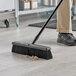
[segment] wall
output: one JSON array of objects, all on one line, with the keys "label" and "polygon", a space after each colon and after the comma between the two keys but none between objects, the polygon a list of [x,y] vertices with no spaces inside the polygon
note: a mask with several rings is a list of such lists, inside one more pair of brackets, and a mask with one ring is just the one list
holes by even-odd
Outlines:
[{"label": "wall", "polygon": [[0,0],[0,11],[9,10],[16,8],[14,6],[14,0]]}]

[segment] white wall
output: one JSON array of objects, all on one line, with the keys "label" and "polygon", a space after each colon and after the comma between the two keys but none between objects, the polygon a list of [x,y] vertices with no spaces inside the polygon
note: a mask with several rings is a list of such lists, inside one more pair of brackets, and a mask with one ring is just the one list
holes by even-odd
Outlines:
[{"label": "white wall", "polygon": [[0,0],[0,11],[9,10],[16,8],[14,6],[14,0]]}]

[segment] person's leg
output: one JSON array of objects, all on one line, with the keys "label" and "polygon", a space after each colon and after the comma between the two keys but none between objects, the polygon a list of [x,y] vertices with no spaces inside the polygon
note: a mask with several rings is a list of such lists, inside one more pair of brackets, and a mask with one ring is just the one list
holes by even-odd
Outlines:
[{"label": "person's leg", "polygon": [[[72,29],[71,16],[71,9],[72,1],[70,0],[63,0],[63,2],[61,6],[59,8],[57,14],[57,32],[66,33],[72,33]],[[59,1],[61,0],[57,0]]]},{"label": "person's leg", "polygon": [[74,0],[75,4],[76,7],[76,0]]},{"label": "person's leg", "polygon": [[[72,33],[72,26],[71,17],[71,13],[72,1],[74,0],[63,0],[63,2],[59,9],[58,8],[57,17],[57,32],[59,32],[57,42],[60,43],[67,45],[72,46],[76,45],[76,40]],[[59,1],[61,0],[57,0]],[[75,1],[76,1],[76,0],[75,0]]]}]

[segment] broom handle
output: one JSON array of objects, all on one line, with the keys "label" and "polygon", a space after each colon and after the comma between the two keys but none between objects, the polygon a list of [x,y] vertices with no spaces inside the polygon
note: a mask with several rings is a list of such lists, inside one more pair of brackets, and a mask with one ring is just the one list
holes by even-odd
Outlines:
[{"label": "broom handle", "polygon": [[58,4],[53,12],[47,21],[44,25],[43,27],[42,25],[42,28],[33,41],[32,44],[36,44],[35,43],[38,39],[44,30],[50,20],[59,7],[63,1],[64,0],[61,0]]}]

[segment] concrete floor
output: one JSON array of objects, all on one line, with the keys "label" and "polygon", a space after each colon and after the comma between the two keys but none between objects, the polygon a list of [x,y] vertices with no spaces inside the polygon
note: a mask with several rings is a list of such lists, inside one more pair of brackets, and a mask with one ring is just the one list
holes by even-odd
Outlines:
[{"label": "concrete floor", "polygon": [[[31,43],[36,34],[39,32],[40,28],[32,27],[30,27],[26,26],[30,23],[43,21],[43,19],[35,18],[34,19],[26,20],[21,21],[20,26],[21,27],[17,28],[15,27],[15,23],[11,24],[11,27],[7,29],[5,28],[0,28],[0,76],[76,76],[76,46],[71,46],[71,47],[60,44],[59,45],[56,41],[58,33],[57,34],[56,30],[50,29],[45,29],[45,30],[38,41],[37,40],[37,44],[38,44],[51,47],[52,49],[53,58],[52,60],[48,60],[40,59],[35,61],[31,59],[31,58],[30,56],[27,60],[24,55],[15,54],[11,52],[12,46],[12,42],[15,41],[25,41],[29,43]],[[74,33],[73,31],[74,35],[76,35],[75,31]]]}]

